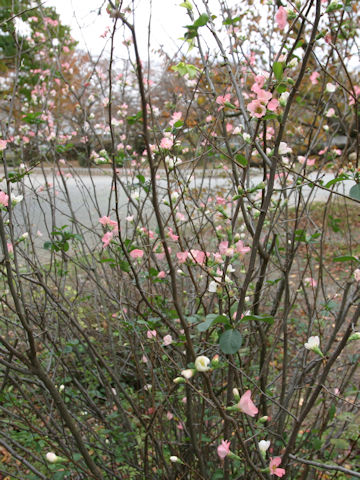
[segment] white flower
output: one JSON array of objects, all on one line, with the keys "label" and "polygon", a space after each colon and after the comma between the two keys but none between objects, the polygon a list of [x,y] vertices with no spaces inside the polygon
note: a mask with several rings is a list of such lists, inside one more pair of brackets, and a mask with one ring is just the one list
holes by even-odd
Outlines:
[{"label": "white flower", "polygon": [[194,370],[192,369],[186,369],[181,371],[181,374],[184,378],[189,379],[194,375]]},{"label": "white flower", "polygon": [[177,166],[183,162],[178,158],[177,157],[173,158],[169,156],[166,156],[165,158],[165,162],[168,166],[170,170],[174,168],[176,164]]},{"label": "white flower", "polygon": [[173,464],[174,463],[180,462],[180,459],[176,456],[170,456],[170,460]]},{"label": "white flower", "polygon": [[12,195],[12,205],[14,206],[21,202],[23,199],[23,195]]},{"label": "white flower", "polygon": [[320,346],[320,341],[318,336],[313,336],[309,337],[308,341],[304,346],[306,349],[311,350],[318,349]]},{"label": "white flower", "polygon": [[171,200],[174,202],[176,202],[179,196],[179,193],[175,191],[171,193]]},{"label": "white flower", "polygon": [[304,345],[306,349],[310,350],[324,358],[324,354],[322,352],[320,348],[320,341],[318,336],[313,336],[309,338],[307,343]]},{"label": "white flower", "polygon": [[204,372],[210,370],[210,360],[208,357],[204,356],[200,356],[195,359],[195,367],[197,371]]},{"label": "white flower", "polygon": [[243,133],[243,135],[242,135],[245,142],[249,143],[251,140],[251,135],[247,133]]},{"label": "white flower", "polygon": [[289,147],[288,146],[286,142],[280,142],[279,149],[279,151],[278,149],[280,155],[285,155],[292,152],[292,149]]},{"label": "white flower", "polygon": [[48,462],[52,463],[56,463],[59,459],[59,458],[56,454],[52,452],[49,452],[46,454],[46,458]]},{"label": "white flower", "polygon": [[258,445],[261,452],[266,452],[268,449],[270,445],[270,441],[262,440],[261,440]]},{"label": "white flower", "polygon": [[65,389],[65,385],[61,384],[59,387],[59,392],[63,392]]},{"label": "white flower", "polygon": [[24,240],[28,238],[29,237],[29,233],[27,232],[25,232],[20,236],[20,240]]},{"label": "white flower", "polygon": [[327,83],[326,87],[326,91],[330,93],[334,93],[336,89],[336,85],[335,85],[331,83]]},{"label": "white flower", "polygon": [[215,281],[212,281],[209,283],[208,290],[211,294],[212,293],[216,293],[218,285],[219,284]]}]

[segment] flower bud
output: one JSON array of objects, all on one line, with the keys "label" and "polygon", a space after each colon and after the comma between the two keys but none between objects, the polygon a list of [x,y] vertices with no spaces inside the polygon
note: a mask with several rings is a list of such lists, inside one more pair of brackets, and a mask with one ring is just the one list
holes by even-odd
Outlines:
[{"label": "flower bud", "polygon": [[237,388],[233,388],[233,393],[235,401],[238,402],[240,400],[240,396],[239,391]]},{"label": "flower bud", "polygon": [[195,371],[196,370],[190,369],[186,369],[181,371],[181,375],[186,379],[190,379],[194,375]]},{"label": "flower bud", "polygon": [[169,460],[173,463],[182,463],[180,459],[176,456],[170,456]]},{"label": "flower bud", "polygon": [[260,423],[265,423],[271,418],[268,416],[264,416],[258,419],[259,424]]},{"label": "flower bud", "polygon": [[217,367],[219,364],[219,356],[217,353],[213,358],[211,362],[211,366],[213,367]]},{"label": "flower bud", "polygon": [[177,377],[172,381],[176,384],[178,384],[185,383],[186,382],[185,378],[181,377]]}]

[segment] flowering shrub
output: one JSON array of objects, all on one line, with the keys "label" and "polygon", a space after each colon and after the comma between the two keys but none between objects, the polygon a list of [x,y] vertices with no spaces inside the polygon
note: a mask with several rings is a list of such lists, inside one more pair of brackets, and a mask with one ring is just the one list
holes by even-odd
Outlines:
[{"label": "flowering shrub", "polygon": [[[186,1],[178,7],[189,16],[183,39],[190,52],[179,54],[174,63],[163,53],[164,69],[160,74],[140,56],[131,8],[123,2],[109,2],[106,12],[110,25],[101,37],[117,50],[115,30],[122,31],[129,54],[128,63],[117,64],[113,52],[108,62],[85,62],[83,83],[72,40],[65,35],[62,45],[53,48],[58,19],[39,9],[23,18],[32,25],[33,43],[45,45],[27,89],[20,88],[24,64],[16,62],[17,73],[0,144],[3,166],[0,196],[1,290],[0,367],[2,375],[0,413],[6,428],[0,435],[0,444],[6,459],[5,474],[19,479],[95,479],[270,479],[276,477],[319,480],[330,472],[357,478],[356,466],[359,462],[358,394],[358,323],[360,312],[359,218],[360,186],[358,129],[359,79],[351,58],[357,50],[359,17],[356,2],[330,3],[319,1],[247,4],[226,9],[223,2]],[[216,47],[206,50],[209,33]]]}]

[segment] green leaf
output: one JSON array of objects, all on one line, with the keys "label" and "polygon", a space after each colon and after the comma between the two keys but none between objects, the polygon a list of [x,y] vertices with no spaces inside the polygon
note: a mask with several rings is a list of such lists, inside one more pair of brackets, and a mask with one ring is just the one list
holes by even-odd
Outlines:
[{"label": "green leaf", "polygon": [[275,77],[278,81],[281,81],[283,74],[283,67],[281,62],[275,62],[273,66],[273,70]]},{"label": "green leaf", "polygon": [[355,257],[350,255],[347,255],[343,256],[339,256],[334,258],[333,261],[336,262],[340,262],[351,261],[360,262],[358,261],[360,260]]},{"label": "green leaf", "polygon": [[360,184],[355,184],[357,185],[352,186],[349,193],[350,197],[356,200],[360,201]]},{"label": "green leaf", "polygon": [[192,11],[193,7],[190,1],[188,0],[185,1],[180,4],[180,7],[183,7],[190,11]]},{"label": "green leaf", "polygon": [[120,269],[125,272],[128,273],[130,272],[130,266],[128,262],[124,260],[120,260],[119,263]]},{"label": "green leaf", "polygon": [[205,321],[198,325],[197,328],[199,332],[204,332],[206,331],[212,326],[219,323],[223,324],[230,325],[229,318],[224,315],[212,314],[208,314],[206,317]]},{"label": "green leaf", "polygon": [[344,4],[333,1],[333,3],[332,1],[328,7],[327,6],[326,13],[330,13],[340,9],[344,6],[342,5]]},{"label": "green leaf", "polygon": [[139,182],[142,184],[146,183],[145,182],[145,177],[143,175],[139,174],[135,177],[139,180]]},{"label": "green leaf", "polygon": [[193,27],[198,28],[206,25],[209,20],[209,16],[207,14],[203,14],[194,22]]},{"label": "green leaf", "polygon": [[262,118],[265,120],[277,119],[278,117],[278,115],[274,113],[268,113]]},{"label": "green leaf", "polygon": [[183,62],[180,62],[176,65],[171,67],[172,70],[179,73],[182,76],[188,75],[190,79],[195,78],[199,69],[194,65],[190,64],[187,64]]},{"label": "green leaf", "polygon": [[330,442],[333,446],[334,444],[335,449],[340,450],[345,450],[349,449],[350,445],[349,444],[346,440],[339,438],[334,438],[330,440]]},{"label": "green leaf", "polygon": [[276,88],[277,92],[281,94],[282,93],[283,93],[287,90],[287,86],[284,84],[283,83],[279,84]]},{"label": "green leaf", "polygon": [[328,188],[334,184],[341,182],[349,178],[348,177],[348,176],[344,174],[340,174],[339,176],[331,180],[327,183],[326,182],[325,188]]},{"label": "green leaf", "polygon": [[229,329],[222,333],[219,340],[219,345],[222,352],[226,354],[235,354],[240,348],[242,344],[242,336],[238,330],[233,329]]},{"label": "green leaf", "polygon": [[241,166],[246,167],[248,164],[248,162],[245,156],[241,154],[234,155],[236,160]]},{"label": "green leaf", "polygon": [[134,115],[127,117],[127,123],[130,125],[132,125],[136,123],[141,119],[142,119],[142,111],[139,111]]},{"label": "green leaf", "polygon": [[274,323],[274,319],[273,316],[267,315],[246,315],[240,320],[243,321],[251,321],[249,320],[262,321],[268,323],[271,325]]},{"label": "green leaf", "polygon": [[333,403],[330,408],[329,411],[328,416],[329,414],[329,418],[331,421],[334,417],[336,412],[336,408],[334,403]]},{"label": "green leaf", "polygon": [[241,20],[242,16],[236,16],[238,17],[231,18],[231,17],[227,19],[224,22],[223,20],[223,25],[233,25]]}]

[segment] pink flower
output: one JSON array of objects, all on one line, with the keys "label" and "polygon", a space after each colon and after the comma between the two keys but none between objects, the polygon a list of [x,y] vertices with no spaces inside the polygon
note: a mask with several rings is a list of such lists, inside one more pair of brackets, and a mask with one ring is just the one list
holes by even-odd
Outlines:
[{"label": "pink flower", "polygon": [[113,236],[113,232],[106,232],[102,238],[103,246],[103,248],[105,248],[109,245],[111,240],[112,240]]},{"label": "pink flower", "polygon": [[220,254],[225,254],[228,247],[228,241],[224,241],[220,242],[219,246],[219,250]]},{"label": "pink flower", "polygon": [[157,333],[156,330],[148,330],[147,333],[147,338],[149,339],[156,338]]},{"label": "pink flower", "polygon": [[216,99],[216,103],[220,104],[218,105],[223,105],[227,102],[230,102],[231,95],[229,94],[227,94],[223,96],[218,96]]},{"label": "pink flower", "polygon": [[0,151],[6,150],[5,149],[7,145],[7,141],[5,140],[0,140]]},{"label": "pink flower", "polygon": [[130,252],[130,257],[134,259],[141,258],[143,257],[144,253],[144,251],[140,249],[135,249]]},{"label": "pink flower", "polygon": [[160,147],[164,149],[171,149],[173,145],[173,141],[169,138],[165,137],[163,137],[160,143]]},{"label": "pink flower", "polygon": [[282,30],[285,28],[287,21],[287,12],[286,10],[282,5],[278,10],[275,16],[275,19],[277,23],[279,29]]},{"label": "pink flower", "polygon": [[219,205],[226,205],[226,200],[222,197],[218,196],[217,198],[216,196],[216,204]]},{"label": "pink flower", "polygon": [[321,74],[315,71],[309,76],[311,77],[309,77],[312,84],[315,85],[318,83],[318,78],[320,75]]},{"label": "pink flower", "polygon": [[170,226],[168,229],[168,234],[171,239],[171,240],[176,241],[179,239],[179,236],[174,234],[173,231],[173,230]]},{"label": "pink flower", "polygon": [[357,282],[360,282],[360,269],[356,269],[354,272],[354,277]]},{"label": "pink flower", "polygon": [[194,250],[190,250],[190,253],[193,258],[193,260],[197,263],[201,265],[203,264],[205,260],[206,254],[204,251]]},{"label": "pink flower", "polygon": [[237,406],[242,412],[252,417],[254,417],[258,412],[258,408],[256,407],[251,399],[251,391],[247,390],[242,396]]},{"label": "pink flower", "polygon": [[222,440],[221,444],[217,447],[217,453],[220,458],[220,459],[224,459],[230,452],[230,441]]},{"label": "pink flower", "polygon": [[110,219],[110,217],[104,216],[100,218],[99,217],[99,221],[103,226],[107,225],[116,232],[118,231],[118,226],[117,222]]},{"label": "pink flower", "polygon": [[306,279],[305,277],[305,283],[314,288],[316,288],[317,284],[317,281],[311,277],[307,277]]},{"label": "pink flower", "polygon": [[[360,87],[358,85],[354,85],[355,98],[356,96],[357,98],[360,94]],[[356,104],[355,103],[355,99],[353,93],[352,93],[350,97],[349,104],[350,105]]]},{"label": "pink flower", "polygon": [[275,112],[279,106],[279,102],[278,100],[273,98],[267,105],[267,109]]},{"label": "pink flower", "polygon": [[259,99],[256,99],[251,102],[247,105],[247,109],[252,117],[260,118],[264,116],[266,113],[266,108],[263,104]]},{"label": "pink flower", "polygon": [[5,192],[1,191],[0,192],[0,205],[7,207],[8,205],[9,197]]},{"label": "pink flower", "polygon": [[171,125],[169,126],[174,126],[174,124],[180,120],[182,116],[182,112],[174,112],[174,115],[173,113],[172,118],[169,123]]},{"label": "pink flower", "polygon": [[264,84],[266,79],[265,75],[258,75],[255,77],[255,81],[257,85],[261,88]]},{"label": "pink flower", "polygon": [[165,278],[166,274],[165,271],[160,271],[157,276],[157,278],[161,279]]},{"label": "pink flower", "polygon": [[165,335],[163,339],[163,345],[166,346],[171,345],[173,341],[172,337],[169,333],[168,335]]},{"label": "pink flower", "polygon": [[263,103],[267,104],[271,98],[272,96],[271,92],[265,91],[267,90],[260,89],[256,92],[257,94],[257,100],[261,101]]},{"label": "pink flower", "polygon": [[221,241],[219,245],[219,251],[221,255],[230,256],[232,256],[234,253],[234,249],[228,246],[228,241]]},{"label": "pink flower", "polygon": [[244,245],[243,241],[239,240],[236,244],[235,246],[236,248],[236,252],[242,254],[244,254],[250,252],[251,248]]},{"label": "pink flower", "polygon": [[174,416],[169,410],[166,415],[166,416],[168,420],[172,420]]},{"label": "pink flower", "polygon": [[286,473],[284,468],[277,468],[281,463],[281,457],[270,458],[269,470],[270,468],[270,475],[276,475],[276,476],[281,478]]},{"label": "pink flower", "polygon": [[306,157],[302,156],[298,156],[297,158],[300,163],[302,164],[306,164],[308,166],[313,166],[315,163],[315,158],[313,159],[306,159]]},{"label": "pink flower", "polygon": [[13,244],[9,242],[8,241],[7,246],[8,253],[13,253]]},{"label": "pink flower", "polygon": [[216,103],[217,103],[221,106],[218,108],[218,112],[219,111],[224,108],[225,104],[226,103],[230,103],[231,95],[229,94],[227,94],[223,96],[218,96],[216,99]]},{"label": "pink flower", "polygon": [[185,263],[189,255],[189,252],[177,252],[176,255],[178,262],[181,264]]}]

